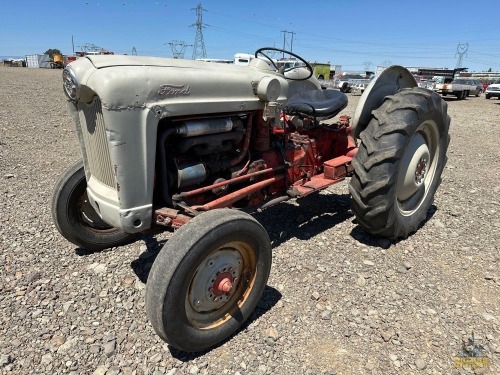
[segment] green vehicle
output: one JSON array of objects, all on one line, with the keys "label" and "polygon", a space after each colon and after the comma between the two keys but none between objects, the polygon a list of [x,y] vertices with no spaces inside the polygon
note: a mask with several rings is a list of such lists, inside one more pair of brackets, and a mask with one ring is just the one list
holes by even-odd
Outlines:
[{"label": "green vehicle", "polygon": [[319,80],[326,80],[330,79],[330,70],[331,72],[330,64],[316,63],[310,63],[313,68],[313,73],[315,77]]}]

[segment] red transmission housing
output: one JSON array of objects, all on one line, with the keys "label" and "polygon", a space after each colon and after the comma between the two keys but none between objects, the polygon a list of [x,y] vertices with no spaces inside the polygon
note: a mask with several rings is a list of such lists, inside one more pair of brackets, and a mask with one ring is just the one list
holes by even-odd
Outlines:
[{"label": "red transmission housing", "polygon": [[313,177],[324,172],[324,163],[331,159],[342,156],[347,156],[352,157],[357,149],[348,122],[343,121],[330,125],[323,125],[310,129],[301,129],[287,134],[281,129],[273,129],[273,133],[283,138],[285,147],[281,154],[277,149],[262,153],[262,157],[267,167],[273,167],[281,165],[285,162],[287,170],[286,177],[286,181],[279,183],[282,184],[291,185],[304,183]]}]

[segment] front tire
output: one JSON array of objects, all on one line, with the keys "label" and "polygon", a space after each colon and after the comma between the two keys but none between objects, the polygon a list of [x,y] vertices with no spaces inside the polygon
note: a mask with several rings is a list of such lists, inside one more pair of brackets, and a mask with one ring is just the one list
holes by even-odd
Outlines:
[{"label": "front tire", "polygon": [[370,233],[394,239],[403,238],[416,231],[425,219],[441,180],[441,175],[446,162],[446,152],[448,147],[450,118],[447,114],[447,104],[439,95],[428,90],[419,87],[399,91],[396,95],[386,97],[383,104],[376,110],[372,112],[372,119],[367,127],[361,134],[361,143],[357,154],[352,161],[355,169],[349,187],[352,198],[351,206],[360,226]]},{"label": "front tire", "polygon": [[87,186],[83,164],[83,161],[80,160],[64,172],[59,179],[54,189],[51,206],[53,221],[57,229],[64,238],[78,246],[91,251],[99,251],[107,248],[124,245],[133,239],[133,235],[125,233],[123,230],[110,226],[101,219],[90,204],[88,200],[86,189]]},{"label": "front tire", "polygon": [[146,290],[146,304],[148,316],[156,333],[165,341],[176,348],[189,352],[199,352],[213,347],[229,337],[247,320],[260,300],[269,276],[272,258],[270,241],[267,232],[255,219],[246,213],[229,209],[218,209],[198,215],[190,222],[180,228],[164,246],[155,261],[149,275]]}]

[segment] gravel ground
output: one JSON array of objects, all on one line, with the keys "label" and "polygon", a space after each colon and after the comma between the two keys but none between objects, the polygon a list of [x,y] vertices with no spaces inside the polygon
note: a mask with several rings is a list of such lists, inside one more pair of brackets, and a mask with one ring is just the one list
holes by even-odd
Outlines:
[{"label": "gravel ground", "polygon": [[[273,240],[273,267],[265,294],[247,325],[226,343],[204,354],[186,354],[169,347],[156,336],[146,318],[144,302],[145,282],[154,257],[170,235],[144,236],[131,245],[95,253],[84,252],[62,238],[52,224],[49,203],[55,181],[65,168],[81,157],[76,138],[66,107],[61,85],[61,71],[0,67],[0,372],[10,374],[282,374],[438,374],[481,373],[500,374],[500,161],[500,100],[471,97],[464,101],[448,100],[452,122],[448,164],[427,223],[415,234],[404,241],[392,242],[367,235],[353,223],[346,181],[314,196],[276,206],[256,215]],[[452,361],[463,351],[463,341],[474,335],[476,348],[489,359],[489,369],[455,370]],[[343,112],[352,115],[359,97],[350,95],[350,106]]]}]

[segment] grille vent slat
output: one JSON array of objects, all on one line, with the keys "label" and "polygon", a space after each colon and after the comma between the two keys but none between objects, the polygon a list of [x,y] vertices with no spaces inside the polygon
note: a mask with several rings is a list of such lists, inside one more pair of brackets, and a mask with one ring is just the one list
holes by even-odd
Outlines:
[{"label": "grille vent slat", "polygon": [[102,111],[101,100],[96,96],[90,104],[80,103],[78,104],[80,122],[86,151],[88,167],[91,175],[96,179],[115,190],[115,181],[113,173],[111,160],[108,146],[104,121]]}]

